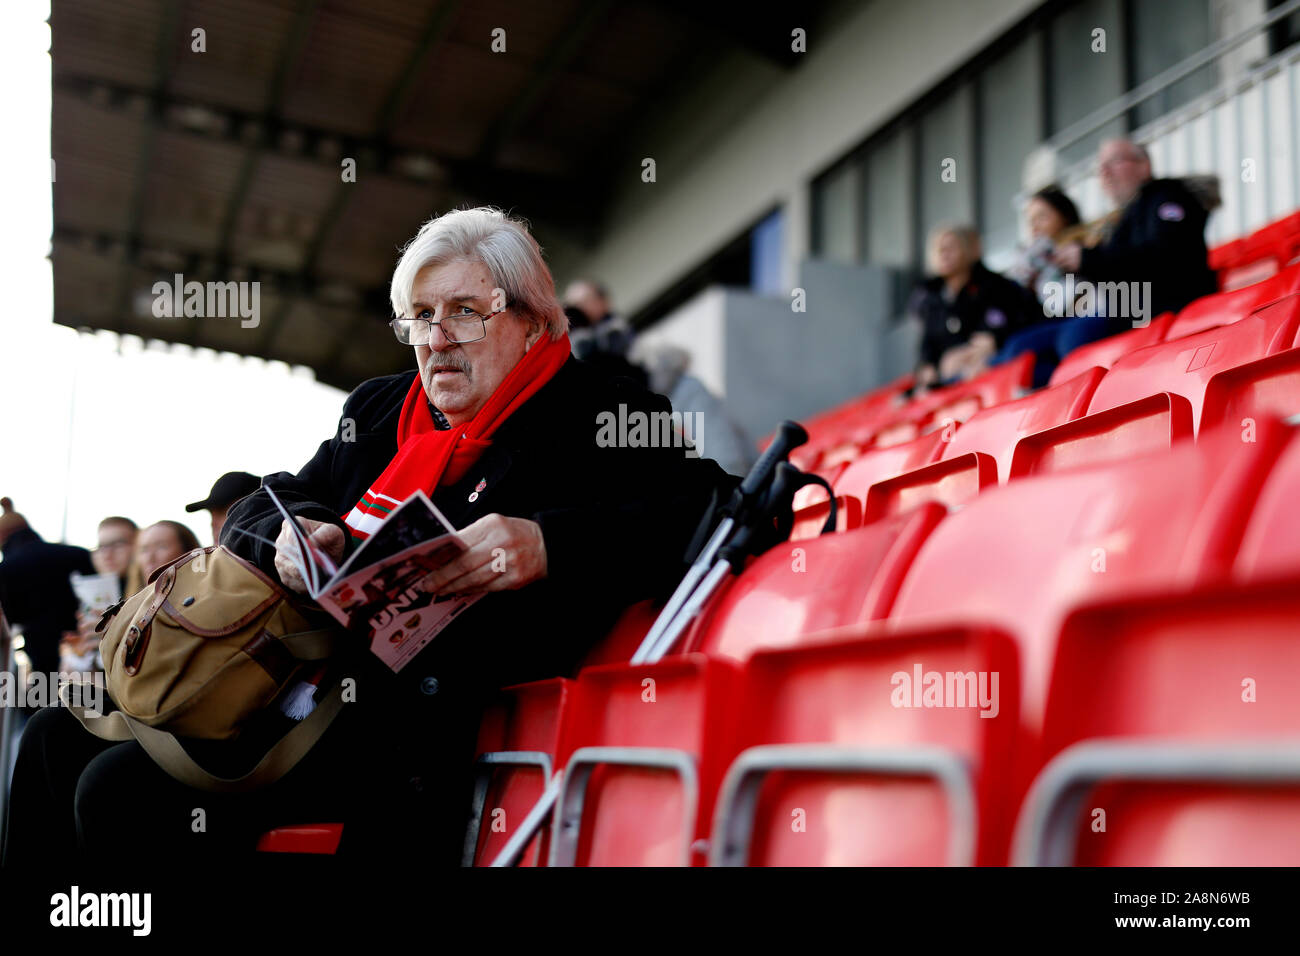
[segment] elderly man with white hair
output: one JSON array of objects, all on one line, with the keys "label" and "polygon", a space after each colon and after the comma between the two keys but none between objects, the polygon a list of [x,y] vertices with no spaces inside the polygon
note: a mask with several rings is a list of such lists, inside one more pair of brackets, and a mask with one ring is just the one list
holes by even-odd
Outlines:
[{"label": "elderly man with white hair", "polygon": [[[483,594],[396,674],[364,647],[345,665],[356,680],[355,695],[312,752],[284,778],[264,790],[244,796],[191,792],[152,765],[133,741],[106,749],[63,715],[51,714],[27,761],[43,768],[15,784],[15,813],[21,802],[47,853],[76,841],[95,855],[157,856],[251,851],[260,832],[283,823],[344,822],[341,854],[414,854],[422,865],[457,862],[469,804],[474,737],[485,696],[510,683],[570,674],[628,604],[667,593],[680,575],[692,533],[713,500],[729,493],[736,480],[687,449],[597,440],[602,413],[668,413],[668,401],[621,379],[603,377],[571,356],[565,316],[540,249],[523,224],[490,207],[453,211],[426,223],[400,256],[391,284],[392,333],[413,349],[414,369],[361,383],[345,402],[338,430],[296,474],[280,472],[263,478],[321,548],[342,560],[368,532],[372,504],[425,491],[467,542],[469,549],[423,582],[438,595]],[[289,532],[264,489],[231,507],[220,541],[300,593],[306,588],[286,555]],[[207,830],[196,836],[190,826],[194,806],[206,808]],[[90,762],[84,774],[65,763]]]}]

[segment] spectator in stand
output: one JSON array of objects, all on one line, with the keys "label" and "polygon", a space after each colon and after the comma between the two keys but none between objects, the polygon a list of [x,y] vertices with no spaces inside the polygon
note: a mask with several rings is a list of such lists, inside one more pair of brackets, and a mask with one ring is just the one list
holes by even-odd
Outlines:
[{"label": "spectator in stand", "polygon": [[[539,247],[522,223],[491,207],[450,212],[426,223],[403,251],[392,279],[393,333],[412,350],[412,369],[361,383],[344,404],[340,428],[297,473],[276,472],[230,510],[221,541],[296,593],[306,589],[291,559],[296,540],[266,491],[272,488],[305,532],[338,561],[353,551],[378,523],[370,503],[425,492],[457,529],[466,549],[421,582],[428,593],[483,595],[396,673],[362,646],[336,663],[357,690],[320,741],[282,780],[252,794],[197,792],[168,777],[134,741],[109,745],[93,737],[63,708],[46,708],[30,720],[14,773],[5,864],[19,870],[81,850],[104,859],[195,864],[195,858],[253,853],[259,835],[271,827],[320,820],[344,822],[340,856],[390,857],[375,865],[395,866],[418,852],[422,866],[459,863],[473,780],[474,745],[483,707],[501,686],[572,673],[628,605],[666,596],[684,573],[684,554],[709,505],[727,498],[738,483],[711,461],[683,456],[681,448],[598,442],[603,411],[650,417],[668,412],[668,402],[621,379],[602,377],[572,355],[565,318]],[[234,741],[185,741],[208,746],[199,762],[230,775],[246,771],[265,749],[250,749],[289,719],[272,706]],[[192,832],[193,807],[207,809],[208,832]],[[352,347],[371,347],[362,335]]]},{"label": "spectator in stand", "polygon": [[58,670],[59,646],[64,632],[75,630],[78,603],[69,579],[70,573],[93,574],[94,569],[89,550],[81,547],[47,543],[29,525],[25,517],[14,510],[11,498],[0,498],[0,586],[0,603],[10,624],[22,628],[25,650],[34,671],[48,673]]},{"label": "spectator in stand", "polygon": [[[684,416],[699,415],[683,424],[693,431],[690,435],[701,456],[715,460],[729,474],[744,476],[757,459],[755,443],[731,416],[723,400],[716,396],[697,378],[688,373],[692,357],[686,350],[669,344],[638,341],[632,347],[632,358],[647,370],[650,390],[668,398],[674,411]],[[698,431],[693,430],[698,420]]]},{"label": "spectator in stand", "polygon": [[909,301],[907,311],[921,323],[922,339],[916,378],[918,387],[928,387],[971,378],[983,371],[1008,335],[1041,317],[1030,294],[1018,284],[987,269],[981,261],[981,241],[978,232],[971,226],[943,223],[932,230],[927,241],[927,264],[933,277],[919,282]]},{"label": "spectator in stand", "polygon": [[1019,250],[1015,262],[1004,274],[1032,292],[1040,303],[1047,299],[1047,284],[1061,281],[1064,274],[1052,258],[1057,245],[1065,242],[1067,236],[1073,235],[1080,223],[1080,217],[1076,206],[1066,193],[1054,184],[1041,189],[1030,197],[1023,210],[1030,241]]},{"label": "spectator in stand", "polygon": [[261,479],[249,473],[240,471],[223,474],[213,485],[207,498],[187,505],[185,509],[188,514],[203,509],[209,510],[211,517],[212,541],[217,543],[229,509],[236,502],[260,489]]},{"label": "spectator in stand", "polygon": [[[1214,273],[1209,267],[1204,231],[1209,212],[1202,198],[1189,189],[1185,179],[1153,179],[1150,156],[1143,146],[1124,139],[1105,140],[1098,153],[1098,168],[1102,189],[1121,213],[1113,229],[1092,249],[1076,243],[1067,243],[1055,252],[1054,261],[1064,271],[1094,282],[1151,282],[1149,317],[1179,310],[1194,299],[1217,291]],[[1130,328],[1136,316],[1108,316],[1107,335]]]},{"label": "spectator in stand", "polygon": [[[98,527],[98,543],[91,556],[95,571],[100,574],[112,574],[117,578],[120,597],[128,596],[138,589],[128,590],[129,586],[139,581],[139,572],[134,563],[134,557],[138,528],[134,521],[122,516],[111,516],[102,520]],[[95,629],[106,607],[86,607],[83,603],[76,614],[77,627],[75,633],[66,633],[60,647],[60,669],[68,671],[85,669],[86,660],[98,647],[100,636]]]},{"label": "spectator in stand", "polygon": [[571,283],[565,292],[564,305],[579,309],[587,317],[587,328],[573,329],[575,354],[582,358],[581,350],[588,345],[597,350],[625,356],[633,338],[633,333],[622,318],[614,314],[608,291],[604,285],[590,279],[578,279]]},{"label": "spectator in stand", "polygon": [[1043,315],[1043,319],[1009,336],[990,364],[997,365],[1028,351],[1035,352],[1034,385],[1040,387],[1046,384],[1060,359],[1078,345],[1106,334],[1107,320],[1089,315],[1063,318],[1050,312],[1054,298],[1059,299],[1065,288],[1065,274],[1054,259],[1056,248],[1081,232],[1080,218],[1074,202],[1055,184],[1037,191],[1026,203],[1024,213],[1030,239],[1006,274],[1032,293]]},{"label": "spectator in stand", "polygon": [[565,296],[565,314],[570,317],[570,337],[574,356],[609,376],[625,376],[644,388],[648,381],[646,373],[640,366],[629,360],[628,353],[634,339],[634,333],[622,318],[614,314],[606,287],[590,279],[580,279],[570,283]]},{"label": "spectator in stand", "polygon": [[175,521],[163,520],[148,526],[139,533],[137,545],[137,559],[143,583],[147,584],[155,572],[181,556],[200,547],[197,537],[186,525]]},{"label": "spectator in stand", "polygon": [[120,516],[110,516],[99,522],[97,546],[91,556],[96,572],[103,574],[113,574],[117,576],[124,595],[129,593],[126,589],[139,529],[135,522],[128,518]]}]

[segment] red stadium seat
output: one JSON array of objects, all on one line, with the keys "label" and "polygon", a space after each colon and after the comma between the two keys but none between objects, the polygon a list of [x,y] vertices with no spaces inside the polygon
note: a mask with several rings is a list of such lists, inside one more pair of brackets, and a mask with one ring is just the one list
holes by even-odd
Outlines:
[{"label": "red stadium seat", "polygon": [[1202,431],[1225,425],[1240,428],[1245,426],[1245,419],[1256,419],[1270,415],[1286,419],[1300,414],[1300,348],[1293,348],[1217,373],[1207,383],[1203,408]]},{"label": "red stadium seat", "polygon": [[[913,399],[880,420],[871,438],[871,449],[890,448],[913,440],[920,435],[943,429],[946,425],[962,421],[981,409],[1012,400],[1032,385],[1034,354],[1025,353],[970,380],[943,387]],[[857,433],[855,439],[863,439],[864,433]]]},{"label": "red stadium seat", "polygon": [[[558,748],[561,719],[573,682],[559,678],[513,686],[502,691],[498,700],[487,709],[480,723],[475,772],[475,786],[463,857],[463,865],[484,865],[493,861],[542,794],[552,777]],[[549,833],[542,828],[525,849],[518,863],[524,866],[545,866]]]},{"label": "red stadium seat", "polygon": [[1235,267],[1244,261],[1242,257],[1246,248],[1246,242],[1244,238],[1239,238],[1227,242],[1208,250],[1207,261],[1211,269],[1217,272],[1222,272]]},{"label": "red stadium seat", "polygon": [[610,633],[587,654],[583,661],[582,666],[629,661],[663,608],[660,604],[646,600],[632,605],[622,613],[611,629]]},{"label": "red stadium seat", "polygon": [[933,432],[908,442],[890,447],[869,449],[843,470],[832,484],[835,494],[850,495],[864,501],[870,487],[877,482],[890,478],[937,460],[942,450],[944,432]]},{"label": "red stadium seat", "polygon": [[725,660],[709,660],[700,655],[680,655],[649,665],[606,665],[585,669],[578,677],[562,724],[560,754],[564,776],[552,834],[550,865],[695,865],[703,862],[702,850],[721,773],[721,762],[708,748],[730,739],[737,665]]},{"label": "red stadium seat", "polygon": [[1093,393],[1105,372],[1101,367],[1094,367],[1086,370],[1073,378],[1025,397],[984,409],[962,424],[942,447],[942,461],[973,452],[983,452],[995,458],[999,480],[1005,482],[1010,472],[1011,460],[1017,441],[1026,436],[1073,420],[1085,414]]},{"label": "red stadium seat", "polygon": [[336,853],[342,837],[343,823],[324,823],[281,827],[271,830],[261,836],[256,847],[256,852],[332,855]]},{"label": "red stadium seat", "polygon": [[826,629],[866,622],[883,616],[892,601],[906,568],[926,537],[944,516],[944,508],[936,504],[927,504],[906,514],[888,518],[858,529],[774,547],[754,561],[715,596],[682,647],[714,656],[744,661],[756,649],[798,644],[808,635]]},{"label": "red stadium seat", "polygon": [[[1174,449],[1116,463],[1015,480],[1006,486],[986,491],[935,527],[911,562],[888,618],[893,627],[975,621],[1003,628],[1016,637],[1021,650],[1022,718],[1025,741],[1033,743],[1040,729],[1056,635],[1065,616],[1075,604],[1142,588],[1186,584],[1225,577],[1233,561],[1252,505],[1287,436],[1282,425],[1266,419],[1254,444],[1242,443],[1235,434],[1215,436],[1199,445],[1183,440]],[[1026,785],[1034,768],[1025,764],[1016,780]]]},{"label": "red stadium seat", "polygon": [[[1101,865],[1295,865],[1300,862],[1300,736],[1300,647],[1294,627],[1300,615],[1300,578],[1253,587],[1220,587],[1109,602],[1075,612],[1063,626],[1045,723],[1043,756],[1049,760],[1023,810],[1016,855],[1021,863]],[[1096,807],[1106,811],[1105,829],[1092,828]]]},{"label": "red stadium seat", "polygon": [[[1300,432],[1295,432],[1274,466],[1254,506],[1236,559],[1235,574],[1241,580],[1256,580],[1274,575],[1300,573],[1300,509],[1296,506],[1300,497]],[[1229,424],[1225,424],[1225,431],[1242,433]]]},{"label": "red stadium seat", "polygon": [[954,510],[962,506],[982,490],[998,484],[996,462],[992,457],[981,452],[971,453],[933,463],[875,484],[869,489],[863,509],[863,524],[870,523],[887,516],[900,514],[927,502],[935,502]]},{"label": "red stadium seat", "polygon": [[1072,379],[1093,367],[1108,369],[1120,358],[1137,350],[1157,343],[1163,340],[1167,326],[1172,318],[1172,313],[1164,313],[1154,318],[1146,327],[1133,329],[1078,347],[1062,358],[1050,377],[1049,386],[1056,386]]},{"label": "red stadium seat", "polygon": [[1259,308],[1300,290],[1300,265],[1296,265],[1263,280],[1231,291],[1205,296],[1190,303],[1171,320],[1164,337],[1165,341],[1181,338],[1221,326],[1236,323]]},{"label": "red stadium seat", "polygon": [[1030,352],[1025,352],[1011,360],[994,367],[973,379],[936,390],[913,402],[908,408],[915,410],[914,420],[920,425],[931,424],[939,428],[947,421],[962,422],[981,409],[995,406],[1019,397],[1022,392],[1032,386],[1035,356]]},{"label": "red stadium seat", "polygon": [[[830,508],[823,490],[822,500],[795,510],[793,518],[793,524],[789,540],[798,541],[817,537],[822,533]],[[836,531],[852,530],[860,527],[862,520],[862,504],[856,497],[837,495],[835,499],[836,505]]]},{"label": "red stadium seat", "polygon": [[1175,442],[1192,436],[1192,412],[1190,402],[1184,397],[1165,392],[1076,419],[1058,426],[1026,436],[1016,445],[1009,474],[1012,479],[1035,474],[1043,474],[1082,466],[1122,460],[1148,452],[1170,448]]},{"label": "red stadium seat", "polygon": [[718,801],[711,850],[712,862],[725,865],[931,865],[1003,862],[1007,819],[997,796],[1008,765],[1016,722],[1016,664],[1014,646],[1005,634],[978,628],[952,628],[891,637],[857,629],[829,632],[814,646],[756,653],[745,666],[737,709],[735,756]]},{"label": "red stadium seat", "polygon": [[1293,295],[1261,308],[1237,322],[1141,349],[1119,359],[1099,384],[1088,409],[1093,413],[1135,401],[1162,390],[1187,397],[1192,406],[1194,427],[1198,428],[1206,385],[1210,378],[1222,370],[1237,367],[1290,347],[1296,333],[1300,296]]}]

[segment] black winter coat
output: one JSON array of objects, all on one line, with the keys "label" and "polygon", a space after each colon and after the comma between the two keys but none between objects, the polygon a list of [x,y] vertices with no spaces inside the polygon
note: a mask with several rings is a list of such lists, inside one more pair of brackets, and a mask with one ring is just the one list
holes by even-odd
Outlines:
[{"label": "black winter coat", "polygon": [[[357,654],[357,706],[343,708],[356,739],[354,753],[364,753],[382,773],[422,794],[435,789],[450,801],[446,809],[428,808],[458,835],[467,793],[460,775],[469,772],[475,730],[484,700],[496,688],[519,682],[570,674],[628,604],[669,593],[684,569],[683,556],[702,514],[738,482],[711,460],[689,457],[681,447],[600,447],[597,438],[600,413],[669,412],[668,401],[623,379],[607,379],[572,357],[555,376],[498,429],[488,450],[458,484],[438,489],[431,499],[456,528],[492,513],[529,518],[541,525],[547,554],[547,578],[517,590],[486,595],[395,675],[368,651]],[[296,515],[338,524],[395,455],[398,414],[416,373],[412,371],[364,382],[346,400],[338,431],[297,474],[277,473],[263,479]],[[273,547],[239,532],[244,529],[273,542],[282,522],[265,492],[259,491],[232,506],[220,541],[275,576]],[[472,503],[468,498],[482,480],[487,485]]]},{"label": "black winter coat", "polygon": [[949,348],[966,343],[976,332],[989,332],[1000,347],[1012,333],[1042,319],[1042,314],[1032,293],[1012,280],[991,271],[980,262],[972,267],[970,279],[954,299],[948,300],[944,293],[945,280],[935,277],[917,283],[906,310],[920,321],[922,329],[920,363],[937,366],[941,357]]},{"label": "black winter coat", "polygon": [[89,552],[85,548],[45,542],[36,532],[28,529],[13,533],[3,547],[4,560],[0,564],[0,604],[9,622],[23,628],[25,648],[35,672],[49,673],[58,669],[60,640],[64,631],[75,630],[78,603],[70,583],[70,573],[95,574]]},{"label": "black winter coat", "polygon": [[[1176,312],[1193,300],[1218,290],[1215,275],[1208,265],[1204,230],[1208,217],[1206,210],[1178,179],[1164,179],[1147,182],[1126,208],[1107,241],[1093,248],[1083,250],[1079,272],[1084,278],[1096,282],[1151,282],[1150,319],[1166,311]],[[1117,326],[1128,327],[1135,316],[1117,316]]]}]

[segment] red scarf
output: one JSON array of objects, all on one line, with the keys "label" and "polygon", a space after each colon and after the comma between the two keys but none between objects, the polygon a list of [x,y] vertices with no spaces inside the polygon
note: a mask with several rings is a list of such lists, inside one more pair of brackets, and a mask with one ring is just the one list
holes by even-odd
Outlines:
[{"label": "red scarf", "polygon": [[404,401],[397,428],[398,451],[390,463],[344,519],[354,538],[365,540],[379,525],[390,511],[420,489],[431,496],[438,486],[453,484],[460,480],[490,445],[490,435],[557,373],[572,351],[567,334],[555,340],[545,333],[520,360],[468,423],[445,430],[436,429],[421,377],[417,375]]}]

